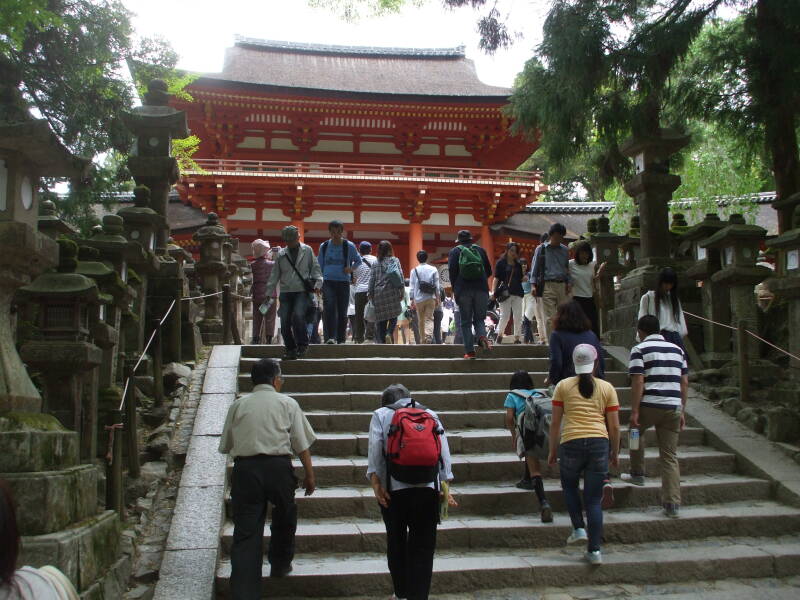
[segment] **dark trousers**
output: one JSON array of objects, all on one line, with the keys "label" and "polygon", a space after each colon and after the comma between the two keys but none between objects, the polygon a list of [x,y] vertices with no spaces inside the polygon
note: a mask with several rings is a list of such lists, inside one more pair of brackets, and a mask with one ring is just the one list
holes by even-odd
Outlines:
[{"label": "dark trousers", "polygon": [[600,335],[598,317],[598,313],[595,301],[593,297],[580,297],[574,296],[573,299],[580,305],[591,324],[592,331],[599,337]]},{"label": "dark trousers", "polygon": [[316,309],[313,321],[308,326],[308,335],[309,343],[314,344],[321,344],[321,339],[319,333],[319,325],[322,318],[322,310]]},{"label": "dark trousers", "polygon": [[324,281],[322,289],[323,297],[323,327],[326,340],[333,339],[338,343],[344,343],[346,339],[347,316],[350,294],[350,283],[346,281]]},{"label": "dark trousers", "polygon": [[268,559],[272,567],[285,567],[291,563],[294,556],[297,513],[294,495],[297,484],[290,458],[260,455],[253,457],[242,457],[235,460],[231,478],[231,490],[234,530],[231,557],[232,568],[231,579],[232,599],[237,600],[260,600],[261,596],[263,553],[263,536],[268,504],[273,504]]},{"label": "dark trousers", "polygon": [[435,344],[443,344],[441,326],[444,314],[441,306],[437,306],[433,314],[434,319],[433,340]]},{"label": "dark trousers", "polygon": [[458,304],[461,320],[461,329],[464,348],[466,353],[474,352],[474,343],[481,338],[486,336],[485,321],[487,312],[488,300],[488,292],[481,289],[463,289],[455,300]]},{"label": "dark trousers", "polygon": [[374,322],[369,322],[364,319],[365,308],[368,301],[368,292],[358,292],[354,294],[354,301],[355,311],[353,333],[353,341],[356,343],[361,343],[366,339],[372,339],[375,335],[375,327]]},{"label": "dark trousers", "polygon": [[311,300],[307,292],[281,292],[279,313],[281,321],[281,331],[286,349],[292,351],[308,345],[308,327],[306,316],[308,304]]},{"label": "dark trousers", "polygon": [[410,488],[391,492],[389,507],[381,510],[387,533],[387,560],[396,597],[411,600],[427,600],[430,588],[438,520],[438,501],[437,492],[431,488]]},{"label": "dark trousers", "polygon": [[684,344],[683,339],[678,332],[663,329],[659,332],[664,338],[668,342],[672,343],[680,347],[686,357],[688,363],[688,356]]},{"label": "dark trousers", "polygon": [[388,334],[392,338],[397,321],[397,318],[393,318],[385,321],[380,321],[375,324],[375,339],[376,343],[386,343],[385,339]]},{"label": "dark trousers", "polygon": [[[581,438],[562,443],[559,447],[559,460],[561,483],[567,508],[569,513],[573,528],[586,528],[588,535],[588,551],[600,550],[603,533],[603,524],[602,499],[603,483],[607,476],[609,461],[609,441],[605,438]],[[579,486],[581,473],[584,477],[583,504],[581,500]],[[584,520],[584,508],[588,525],[587,529]]]},{"label": "dark trousers", "polygon": [[527,317],[523,317],[522,330],[524,341],[526,343],[532,343],[534,340],[532,325],[532,323]]}]

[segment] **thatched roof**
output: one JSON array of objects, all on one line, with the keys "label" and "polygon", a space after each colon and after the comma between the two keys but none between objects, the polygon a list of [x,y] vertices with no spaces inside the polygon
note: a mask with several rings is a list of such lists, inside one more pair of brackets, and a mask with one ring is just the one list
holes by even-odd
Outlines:
[{"label": "thatched roof", "polygon": [[463,97],[480,97],[504,99],[511,93],[509,89],[487,85],[479,80],[473,62],[465,57],[464,47],[423,49],[341,46],[271,41],[237,37],[235,45],[227,50],[222,73],[204,75],[203,78],[281,87],[379,94]]}]

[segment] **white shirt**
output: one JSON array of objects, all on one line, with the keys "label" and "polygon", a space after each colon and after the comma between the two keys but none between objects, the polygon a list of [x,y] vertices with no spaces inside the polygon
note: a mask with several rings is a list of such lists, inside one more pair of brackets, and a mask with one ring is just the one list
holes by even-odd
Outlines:
[{"label": "white shirt", "polygon": [[77,600],[78,596],[70,581],[59,571],[55,567],[49,566],[38,569],[24,565],[14,573],[11,585],[0,585],[0,600]]},{"label": "white shirt", "polygon": [[[410,297],[416,303],[431,299],[438,297],[438,293],[440,289],[439,273],[435,267],[426,263],[422,263],[412,270],[409,283],[410,285]],[[423,293],[419,288],[419,281],[431,283],[436,286],[437,291],[435,294]]]},{"label": "white shirt", "polygon": [[593,261],[583,265],[578,263],[574,258],[569,261],[569,271],[572,284],[572,292],[573,296],[585,298],[589,298],[593,297],[593,280],[595,272],[595,267],[596,263]]},{"label": "white shirt", "polygon": [[658,319],[661,330],[673,331],[679,333],[682,337],[686,336],[688,332],[682,307],[679,301],[679,310],[678,319],[675,319],[672,308],[672,303],[670,293],[668,293],[666,299],[660,303],[658,314],[656,314],[656,308],[655,291],[652,290],[645,293],[640,300],[640,306],[638,318],[648,315],[653,315]]},{"label": "white shirt", "polygon": [[[383,487],[387,490],[387,467],[385,453],[390,425],[395,411],[387,407],[382,407],[373,412],[370,425],[369,436],[367,480],[371,478],[372,473],[377,474]],[[450,452],[446,434],[441,436],[441,462],[439,474],[440,480],[452,481],[453,477]],[[434,483],[410,484],[398,481],[391,477],[391,489],[396,490],[420,487],[434,488]],[[437,421],[440,427],[444,430],[440,420],[434,411],[426,409]]]},{"label": "white shirt", "polygon": [[[354,293],[361,293],[368,292],[371,270],[377,261],[376,257],[372,255],[361,255],[362,260],[360,265],[356,268],[354,272],[356,280]],[[368,264],[365,264],[365,259]]]}]

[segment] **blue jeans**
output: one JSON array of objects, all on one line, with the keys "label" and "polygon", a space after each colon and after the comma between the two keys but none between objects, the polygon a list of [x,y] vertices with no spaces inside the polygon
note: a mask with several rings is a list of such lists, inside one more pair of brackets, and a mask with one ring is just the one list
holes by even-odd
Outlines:
[{"label": "blue jeans", "polygon": [[486,290],[472,289],[466,289],[461,291],[456,299],[459,309],[461,330],[465,352],[468,353],[475,351],[474,343],[476,338],[486,337],[485,322],[488,303],[488,293]]},{"label": "blue jeans", "polygon": [[325,280],[322,288],[323,298],[323,327],[326,340],[333,339],[338,343],[346,343],[347,317],[350,295],[350,283],[346,281],[329,281]]},{"label": "blue jeans", "polygon": [[[603,482],[607,475],[609,460],[609,441],[605,438],[581,438],[562,443],[559,448],[559,459],[561,482],[565,500],[573,528],[586,528],[588,533],[588,551],[600,550],[603,533],[603,514],[601,504],[602,500]],[[579,482],[582,472],[584,476],[583,507],[579,491]],[[585,527],[583,512],[585,507],[588,528]]]},{"label": "blue jeans", "polygon": [[310,298],[307,292],[281,292],[279,314],[281,322],[281,331],[287,351],[293,351],[300,347],[308,346],[308,325],[306,319],[306,313]]}]

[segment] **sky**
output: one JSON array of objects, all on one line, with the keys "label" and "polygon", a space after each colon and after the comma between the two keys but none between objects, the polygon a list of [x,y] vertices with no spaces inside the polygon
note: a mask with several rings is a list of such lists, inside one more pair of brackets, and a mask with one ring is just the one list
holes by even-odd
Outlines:
[{"label": "sky", "polygon": [[137,34],[143,37],[159,35],[169,40],[180,56],[179,68],[200,72],[216,72],[221,71],[225,48],[233,45],[235,35],[272,40],[349,45],[437,48],[465,45],[467,57],[475,61],[479,77],[487,84],[510,87],[541,39],[541,27],[549,2],[545,0],[498,0],[497,5],[502,15],[507,16],[510,28],[521,35],[510,49],[498,51],[494,56],[487,56],[478,47],[479,36],[476,30],[477,19],[486,11],[475,11],[470,8],[451,10],[444,8],[439,0],[428,0],[421,6],[414,6],[410,1],[401,13],[382,17],[364,18],[354,23],[345,22],[329,11],[309,7],[305,0],[122,0],[135,15],[133,21]]}]

